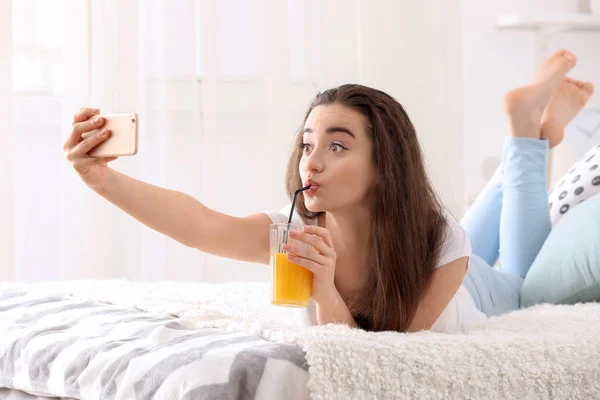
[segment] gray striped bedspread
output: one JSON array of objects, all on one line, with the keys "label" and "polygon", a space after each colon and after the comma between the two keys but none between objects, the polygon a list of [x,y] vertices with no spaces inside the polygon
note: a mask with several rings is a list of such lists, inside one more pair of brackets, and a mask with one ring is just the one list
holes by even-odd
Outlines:
[{"label": "gray striped bedspread", "polygon": [[228,332],[215,328],[197,327],[194,320],[164,316],[155,316],[136,309],[121,308],[101,302],[77,301],[66,295],[37,295],[22,293],[0,293],[0,395],[0,399],[31,399],[52,397],[84,399],[308,399],[308,367],[303,350],[297,346],[271,342],[244,332]]},{"label": "gray striped bedspread", "polygon": [[0,388],[0,400],[45,400],[52,399],[69,400],[73,400],[72,398],[60,397],[55,397],[39,396],[30,394],[19,390],[13,389]]}]

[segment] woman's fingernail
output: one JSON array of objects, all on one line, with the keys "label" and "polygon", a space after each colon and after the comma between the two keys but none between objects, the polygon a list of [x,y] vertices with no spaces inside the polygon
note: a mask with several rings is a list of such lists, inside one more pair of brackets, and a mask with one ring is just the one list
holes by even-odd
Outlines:
[{"label": "woman's fingernail", "polygon": [[104,137],[108,136],[108,132],[109,134],[108,130],[104,130],[103,132],[102,130],[101,136]]},{"label": "woman's fingernail", "polygon": [[99,123],[102,121],[102,117],[97,117],[94,121],[94,123],[98,124]]},{"label": "woman's fingernail", "polygon": [[296,236],[297,234],[298,233],[294,231],[290,231],[289,234],[291,236]]}]

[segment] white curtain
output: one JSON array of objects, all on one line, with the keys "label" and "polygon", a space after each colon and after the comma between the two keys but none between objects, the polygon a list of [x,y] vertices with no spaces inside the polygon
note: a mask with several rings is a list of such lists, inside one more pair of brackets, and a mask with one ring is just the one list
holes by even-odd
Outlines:
[{"label": "white curtain", "polygon": [[83,106],[100,107],[103,113],[136,112],[140,115],[139,153],[111,163],[112,167],[141,180],[190,194],[211,208],[236,216],[282,207],[288,201],[284,191],[284,172],[292,141],[306,107],[317,91],[348,82],[360,83],[386,90],[404,105],[418,129],[432,178],[449,209],[459,215],[462,209],[463,183],[461,119],[462,106],[459,1],[432,0],[402,4],[395,1],[341,0],[138,0],[12,0],[12,12],[4,2],[0,24],[0,115],[2,122],[0,144],[9,154],[3,160],[0,182],[4,195],[0,202],[0,279],[44,280],[120,278],[142,280],[195,280],[213,282],[232,280],[267,280],[268,270],[263,266],[222,259],[186,247],[143,226],[83,185],[61,152],[73,113]]},{"label": "white curtain", "polygon": [[13,152],[11,128],[11,98],[12,76],[11,71],[12,67],[11,46],[12,41],[11,30],[11,21],[10,2],[0,2],[0,189],[0,280],[11,279],[14,274],[13,256],[14,252],[13,217]]}]

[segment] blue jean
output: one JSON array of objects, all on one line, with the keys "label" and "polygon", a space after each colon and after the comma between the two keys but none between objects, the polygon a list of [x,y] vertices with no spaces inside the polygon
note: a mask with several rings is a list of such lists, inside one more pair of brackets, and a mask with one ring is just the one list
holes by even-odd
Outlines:
[{"label": "blue jean", "polygon": [[[502,163],[463,219],[461,223],[471,241],[472,255],[463,284],[473,297],[478,308],[488,316],[498,315],[520,308],[520,293],[524,278],[551,230],[551,226],[546,185],[547,181],[547,161],[549,150],[549,142],[545,140],[516,137],[506,137],[504,145]],[[500,258],[500,271],[491,268]]]}]

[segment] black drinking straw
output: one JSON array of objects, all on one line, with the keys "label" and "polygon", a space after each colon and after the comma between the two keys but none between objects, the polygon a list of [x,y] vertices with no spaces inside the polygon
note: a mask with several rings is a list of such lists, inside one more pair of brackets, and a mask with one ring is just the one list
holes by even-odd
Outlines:
[{"label": "black drinking straw", "polygon": [[284,243],[287,243],[288,234],[289,226],[291,223],[292,218],[294,210],[295,210],[295,205],[296,199],[299,193],[304,191],[310,189],[311,185],[304,187],[295,191],[293,200],[287,224],[284,236]]}]

